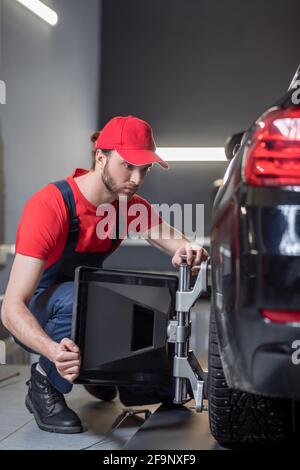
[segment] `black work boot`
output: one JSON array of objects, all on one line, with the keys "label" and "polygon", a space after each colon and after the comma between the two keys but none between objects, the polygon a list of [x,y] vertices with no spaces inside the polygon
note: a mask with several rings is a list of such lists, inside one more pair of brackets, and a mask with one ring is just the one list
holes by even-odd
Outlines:
[{"label": "black work boot", "polygon": [[40,429],[50,432],[63,433],[67,434],[78,433],[83,431],[82,425],[80,420],[76,413],[69,408],[66,403],[63,395],[52,386],[46,377],[36,370],[36,364],[33,364],[31,370],[31,379],[26,383],[29,387],[25,402],[27,409],[34,415],[36,422]]}]

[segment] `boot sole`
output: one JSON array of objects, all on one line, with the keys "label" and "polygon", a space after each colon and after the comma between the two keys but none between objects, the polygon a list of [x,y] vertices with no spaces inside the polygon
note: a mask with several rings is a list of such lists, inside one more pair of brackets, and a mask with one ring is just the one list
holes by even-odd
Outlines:
[{"label": "boot sole", "polygon": [[74,427],[67,426],[69,427],[63,426],[53,426],[42,423],[34,406],[28,395],[27,394],[25,401],[25,405],[27,409],[30,413],[34,415],[35,420],[39,428],[44,431],[49,432],[67,434],[71,434],[82,433],[84,430],[82,426],[72,426]]}]

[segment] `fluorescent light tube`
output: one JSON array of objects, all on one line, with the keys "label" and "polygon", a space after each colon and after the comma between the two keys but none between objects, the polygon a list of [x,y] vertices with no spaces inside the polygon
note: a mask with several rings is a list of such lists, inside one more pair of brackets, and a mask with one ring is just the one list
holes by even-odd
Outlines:
[{"label": "fluorescent light tube", "polygon": [[157,152],[165,161],[172,162],[201,162],[205,161],[209,162],[218,161],[227,161],[224,149],[223,147],[197,147],[181,148],[179,147],[175,148],[171,148],[161,147],[157,148]]},{"label": "fluorescent light tube", "polygon": [[52,26],[56,25],[56,24],[58,20],[58,16],[56,12],[47,6],[42,2],[39,0],[17,0],[19,3],[26,7],[31,11],[48,23]]}]

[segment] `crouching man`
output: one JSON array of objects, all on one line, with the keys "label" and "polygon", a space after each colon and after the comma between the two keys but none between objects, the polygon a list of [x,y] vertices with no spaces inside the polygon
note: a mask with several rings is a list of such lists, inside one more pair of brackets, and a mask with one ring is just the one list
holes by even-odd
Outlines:
[{"label": "crouching man", "polygon": [[[70,338],[71,334],[75,268],[80,265],[101,267],[104,260],[118,248],[125,236],[98,238],[96,228],[101,218],[96,211],[100,204],[112,204],[117,210],[120,196],[127,197],[127,232],[131,219],[129,211],[132,204],[141,204],[146,207],[147,219],[140,231],[147,235],[147,241],[170,255],[174,266],[180,265],[182,253],[188,255],[188,263],[197,265],[208,256],[203,248],[194,244],[163,221],[146,200],[136,194],[154,163],[166,168],[167,164],[157,155],[151,128],[146,122],[132,116],[112,118],[101,131],[92,136],[93,145],[93,161],[91,170],[76,169],[72,175],[61,181],[49,184],[32,196],[25,206],[18,228],[16,240],[16,252],[1,312],[2,321],[18,342],[27,350],[40,355],[38,363],[32,365],[26,404],[29,411],[34,414],[38,426],[45,431],[65,433],[77,433],[83,430],[79,416],[65,404],[64,394],[71,391],[73,382],[79,374],[81,358],[79,349]],[[168,239],[159,235],[167,228],[170,234]],[[111,234],[117,227],[111,226]],[[192,257],[192,249],[197,253]]]}]

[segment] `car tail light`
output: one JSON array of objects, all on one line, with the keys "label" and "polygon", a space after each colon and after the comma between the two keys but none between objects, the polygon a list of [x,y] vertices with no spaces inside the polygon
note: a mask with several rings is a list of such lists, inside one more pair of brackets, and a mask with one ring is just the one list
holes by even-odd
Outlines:
[{"label": "car tail light", "polygon": [[252,139],[252,141],[245,155],[244,166],[244,178],[250,185],[261,186],[300,185],[300,108],[289,108],[285,110],[277,109],[271,110],[263,115],[256,123],[257,127]]},{"label": "car tail light", "polygon": [[300,311],[282,310],[271,310],[264,309],[262,312],[263,317],[273,322],[278,323],[300,323]]}]

